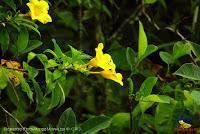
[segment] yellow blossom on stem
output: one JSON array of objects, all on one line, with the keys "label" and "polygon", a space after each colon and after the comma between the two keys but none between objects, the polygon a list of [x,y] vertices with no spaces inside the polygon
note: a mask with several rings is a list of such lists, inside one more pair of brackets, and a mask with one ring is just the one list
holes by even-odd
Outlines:
[{"label": "yellow blossom on stem", "polygon": [[96,54],[96,56],[92,59],[89,61],[89,66],[95,67],[99,67],[99,68],[103,69],[103,71],[95,72],[90,72],[90,74],[99,74],[103,76],[105,78],[110,79],[118,83],[122,86],[123,86],[122,78],[123,80],[123,78],[121,74],[120,73],[116,73],[115,69],[116,67],[113,61],[111,56],[108,54],[104,54],[102,50],[103,50],[104,47],[102,43],[99,43],[97,48],[95,48]]},{"label": "yellow blossom on stem", "polygon": [[44,0],[30,0],[27,4],[28,8],[29,7],[30,11],[29,14],[28,12],[29,16],[31,16],[32,20],[37,20],[44,24],[49,23],[47,22],[52,22],[52,18],[51,17],[48,13],[49,7],[48,3]]},{"label": "yellow blossom on stem", "polygon": [[92,59],[90,60],[89,65],[93,67],[100,67],[100,68],[108,70],[109,69],[115,69],[116,66],[115,65],[113,62],[113,61],[110,55],[108,54],[103,54],[103,51],[102,51],[104,47],[102,43],[99,43],[97,48],[95,48],[96,54],[96,56]]}]

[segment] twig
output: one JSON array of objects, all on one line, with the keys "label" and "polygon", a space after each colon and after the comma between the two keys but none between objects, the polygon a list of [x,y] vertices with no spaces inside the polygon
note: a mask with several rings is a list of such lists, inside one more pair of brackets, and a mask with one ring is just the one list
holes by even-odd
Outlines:
[{"label": "twig", "polygon": [[26,134],[28,134],[28,133],[19,121],[18,119],[17,119],[9,112],[0,104],[1,109],[7,114],[15,120],[24,131]]},{"label": "twig", "polygon": [[130,20],[134,18],[140,11],[142,9],[142,5],[139,5],[136,10],[136,11],[131,14],[128,18],[124,20],[118,29],[108,38],[108,42],[110,42],[113,38],[117,37],[117,36],[122,30],[126,25],[126,24],[130,22]]},{"label": "twig", "polygon": [[180,33],[178,29],[175,30],[170,27],[168,27],[160,28],[155,22],[155,20],[154,22],[148,14],[147,14],[145,10],[142,11],[142,12],[147,19],[149,23],[151,23],[156,29],[157,30],[166,29],[175,33],[183,40],[187,39]]}]

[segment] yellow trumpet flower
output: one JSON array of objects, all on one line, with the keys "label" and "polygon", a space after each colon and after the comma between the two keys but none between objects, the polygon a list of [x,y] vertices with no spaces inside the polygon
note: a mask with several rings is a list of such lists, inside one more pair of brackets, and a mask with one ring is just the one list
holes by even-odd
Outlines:
[{"label": "yellow trumpet flower", "polygon": [[37,20],[44,24],[49,23],[47,22],[52,22],[52,19],[50,15],[48,14],[49,6],[47,2],[43,0],[29,0],[31,1],[27,3],[27,5],[29,8],[30,9],[29,16],[31,16],[32,20]]},{"label": "yellow trumpet flower", "polygon": [[104,46],[102,43],[99,43],[97,48],[95,48],[96,54],[96,56],[88,62],[89,66],[95,67],[99,67],[99,68],[103,69],[103,71],[95,72],[89,72],[92,74],[99,74],[103,76],[105,78],[110,79],[118,83],[122,86],[123,86],[122,78],[123,80],[123,78],[121,74],[120,73],[116,73],[115,69],[116,67],[113,61],[111,56],[108,54],[104,54],[102,50],[103,50]]},{"label": "yellow trumpet flower", "polygon": [[92,59],[90,60],[89,65],[93,67],[99,67],[106,70],[113,69],[117,68],[116,67],[115,64],[114,64],[112,59],[110,55],[108,54],[103,54],[103,51],[102,51],[104,47],[103,43],[99,43],[97,48],[95,48],[96,54],[96,56]]},{"label": "yellow trumpet flower", "polygon": [[123,78],[121,73],[116,73],[115,70],[102,70],[104,71],[96,72],[89,72],[92,74],[99,74],[105,78],[108,79],[110,79],[118,83],[122,86],[123,86],[122,78],[123,80]]}]

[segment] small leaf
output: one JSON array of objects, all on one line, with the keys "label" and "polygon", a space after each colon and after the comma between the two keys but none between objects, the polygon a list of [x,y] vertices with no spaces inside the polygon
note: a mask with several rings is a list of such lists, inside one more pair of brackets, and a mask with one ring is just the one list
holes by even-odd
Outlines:
[{"label": "small leaf", "polygon": [[182,65],[175,73],[175,75],[178,75],[183,77],[186,78],[194,80],[200,80],[200,70],[199,72],[200,68],[200,67],[191,63],[186,63]]},{"label": "small leaf", "polygon": [[8,76],[5,76],[8,74],[3,70],[6,70],[2,67],[0,67],[0,90],[5,88],[7,86],[8,82]]},{"label": "small leaf", "polygon": [[151,94],[153,88],[157,81],[157,77],[148,77],[142,84],[139,91],[141,96],[145,97],[146,96]]},{"label": "small leaf", "polygon": [[168,64],[173,64],[174,62],[173,56],[169,53],[167,52],[162,52],[162,50],[159,54],[161,59],[167,64],[170,65]]},{"label": "small leaf", "polygon": [[33,79],[38,75],[39,71],[35,68],[30,66],[25,62],[23,62],[23,68],[28,71],[28,75],[29,79],[33,80],[31,79]]},{"label": "small leaf", "polygon": [[106,116],[99,116],[89,119],[82,124],[81,123],[80,130],[82,130],[78,132],[81,134],[94,134],[101,130],[106,128],[109,127],[109,126],[111,122],[111,118],[110,118]]},{"label": "small leaf", "polygon": [[190,54],[192,49],[191,44],[188,42],[185,43],[181,42],[176,42],[173,48],[173,56],[174,60],[176,60],[181,57],[185,55]]},{"label": "small leaf", "polygon": [[4,54],[8,49],[10,40],[9,34],[6,28],[0,28],[0,42],[1,48]]},{"label": "small leaf", "polygon": [[134,63],[135,65],[135,61],[136,55],[133,49],[129,47],[127,47],[126,52],[126,58],[128,63],[132,70],[132,67]]},{"label": "small leaf", "polygon": [[145,97],[141,97],[140,100],[146,102],[153,102],[166,103],[170,103],[170,101],[172,98],[168,96],[162,95],[158,95],[153,94],[149,95]]},{"label": "small leaf", "polygon": [[35,58],[37,54],[36,54],[32,52],[30,52],[29,54],[28,52],[27,63],[28,63],[33,59]]},{"label": "small leaf", "polygon": [[144,0],[144,3],[147,4],[153,4],[158,0]]},{"label": "small leaf", "polygon": [[174,127],[173,126],[173,121],[174,121],[173,117],[173,113],[175,110],[175,105],[173,104],[169,104],[159,103],[157,106],[156,110],[155,119],[155,127],[158,134],[172,134],[173,132]]},{"label": "small leaf", "polygon": [[27,48],[23,51],[20,53],[26,53],[31,51],[39,47],[43,44],[41,41],[37,40],[29,40],[29,42]]},{"label": "small leaf", "polygon": [[138,59],[139,59],[144,55],[147,48],[148,42],[147,43],[147,39],[143,26],[143,25],[139,20],[139,32],[138,47]]},{"label": "small leaf", "polygon": [[28,44],[29,39],[29,35],[27,29],[22,27],[23,28],[20,28],[18,39],[16,43],[17,48],[18,52],[19,53],[20,53],[25,50]]},{"label": "small leaf", "polygon": [[[70,108],[69,108],[65,110],[62,114],[59,120],[57,127],[60,128],[65,128],[65,131],[59,131],[58,134],[73,134],[75,130],[76,124],[76,117],[72,109]],[[67,130],[68,129],[70,130]]]},{"label": "small leaf", "polygon": [[59,58],[63,58],[65,56],[61,50],[55,39],[52,39],[54,46],[54,51],[57,57]]},{"label": "small leaf", "polygon": [[153,53],[157,51],[158,49],[158,47],[154,45],[148,45],[146,50],[143,56],[140,56],[142,57],[138,60],[138,64],[139,63],[148,56]]}]

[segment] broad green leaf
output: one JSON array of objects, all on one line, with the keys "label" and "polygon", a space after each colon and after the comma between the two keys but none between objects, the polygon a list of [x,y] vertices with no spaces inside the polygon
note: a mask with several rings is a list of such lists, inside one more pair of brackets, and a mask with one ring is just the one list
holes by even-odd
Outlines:
[{"label": "broad green leaf", "polygon": [[192,46],[192,50],[193,54],[197,57],[200,57],[200,45],[196,43],[189,41],[188,41]]},{"label": "broad green leaf", "polygon": [[10,39],[9,34],[6,28],[0,28],[0,43],[3,54],[4,53],[8,50]]},{"label": "broad green leaf", "polygon": [[191,92],[191,94],[194,100],[197,104],[198,105],[200,105],[200,91],[195,91],[195,90]]},{"label": "broad green leaf", "polygon": [[39,84],[37,83],[35,79],[32,79],[32,81],[34,89],[36,96],[35,100],[36,100],[37,105],[36,110],[40,109],[39,108],[40,105],[41,107],[44,102],[43,95],[43,94]]},{"label": "broad green leaf", "polygon": [[17,48],[18,52],[19,53],[20,53],[25,50],[28,44],[29,38],[29,34],[26,28],[22,27],[23,28],[20,28],[18,39],[16,43]]},{"label": "broad green leaf", "polygon": [[115,114],[112,118],[112,121],[109,128],[110,134],[123,134],[128,133],[129,129],[130,115],[129,113],[119,113]]},{"label": "broad green leaf", "polygon": [[154,86],[155,85],[157,81],[157,77],[148,77],[142,84],[139,91],[141,96],[145,97],[146,96],[150,95]]},{"label": "broad green leaf", "polygon": [[[65,131],[59,132],[57,133],[60,134],[73,134],[75,130],[76,124],[76,117],[72,109],[70,108],[69,108],[65,110],[62,114],[60,118],[58,123],[57,128],[65,128]],[[69,129],[69,130],[66,129],[70,128]]]},{"label": "broad green leaf", "polygon": [[32,102],[33,100],[33,93],[29,85],[26,81],[24,77],[19,74],[18,72],[14,71],[15,73],[14,74],[19,78],[21,85],[23,91],[26,92],[27,95]]},{"label": "broad green leaf", "polygon": [[149,95],[145,97],[141,97],[140,100],[140,101],[149,102],[155,102],[164,103],[168,103],[169,105],[170,101],[171,99],[172,101],[172,98],[168,96],[164,95],[158,95],[153,94]]},{"label": "broad green leaf", "polygon": [[2,67],[0,67],[0,90],[5,88],[7,86],[8,82],[8,76],[5,75],[9,75],[3,70],[6,70]]},{"label": "broad green leaf", "polygon": [[39,47],[43,44],[41,41],[37,40],[29,40],[29,42],[27,48],[23,51],[20,53],[26,53],[31,51]]},{"label": "broad green leaf", "polygon": [[188,42],[183,43],[185,42],[176,42],[173,48],[173,56],[174,60],[176,60],[181,57],[185,55],[190,54],[192,49],[191,44]]},{"label": "broad green leaf", "polygon": [[200,80],[200,70],[199,72],[200,68],[200,67],[191,63],[186,63],[182,65],[175,73],[175,75],[178,75],[183,77],[186,78],[193,80]]},{"label": "broad green leaf", "polygon": [[126,58],[128,63],[132,70],[132,66],[135,64],[136,60],[135,62],[136,54],[132,48],[128,47],[127,46],[126,53]]},{"label": "broad green leaf", "polygon": [[159,54],[161,59],[167,64],[169,65],[170,64],[174,63],[174,61],[173,57],[170,53],[166,52],[162,52],[162,50]]},{"label": "broad green leaf", "polygon": [[141,22],[139,20],[139,32],[138,47],[138,59],[139,59],[145,54],[147,47],[148,44],[147,39],[143,26]]},{"label": "broad green leaf", "polygon": [[46,64],[46,68],[53,68],[59,65],[55,60],[51,59],[47,61],[49,62]]},{"label": "broad green leaf", "polygon": [[158,0],[144,0],[144,3],[147,4],[152,4],[156,2]]},{"label": "broad green leaf", "polygon": [[15,5],[14,0],[3,0],[4,4],[5,3],[10,7],[16,12],[16,3]]},{"label": "broad green leaf", "polygon": [[83,123],[82,123],[80,127],[80,131],[77,133],[84,134],[94,134],[103,129],[106,129],[108,126],[109,128],[109,126],[111,122],[111,118],[106,116],[99,116],[89,119]]},{"label": "broad green leaf", "polygon": [[146,50],[143,56],[140,56],[142,57],[138,60],[138,64],[139,63],[148,56],[153,53],[157,51],[158,49],[158,47],[154,45],[148,45]]},{"label": "broad green leaf", "polygon": [[[57,90],[57,88],[54,88],[52,89],[51,102],[48,108],[49,109],[51,109],[57,106],[58,105],[59,105],[61,94],[60,90]],[[58,86],[57,84],[56,86]]]},{"label": "broad green leaf", "polygon": [[65,56],[57,43],[55,39],[52,39],[52,41],[54,45],[54,51],[58,58],[63,58]]},{"label": "broad green leaf", "polygon": [[30,66],[25,62],[23,62],[23,68],[28,71],[28,75],[29,79],[33,80],[31,79],[33,79],[38,75],[39,71],[35,68]]},{"label": "broad green leaf", "polygon": [[36,54],[32,52],[30,52],[29,54],[28,52],[27,63],[28,63],[33,59],[35,58],[37,54]]},{"label": "broad green leaf", "polygon": [[65,94],[62,84],[59,82],[57,82],[58,87],[57,85],[56,88],[58,90],[60,90],[60,100],[58,108],[59,107],[63,104],[64,104],[65,100]]},{"label": "broad green leaf", "polygon": [[158,134],[172,134],[173,132],[173,113],[175,108],[175,104],[169,104],[159,103],[157,106],[155,116],[155,127]]}]

